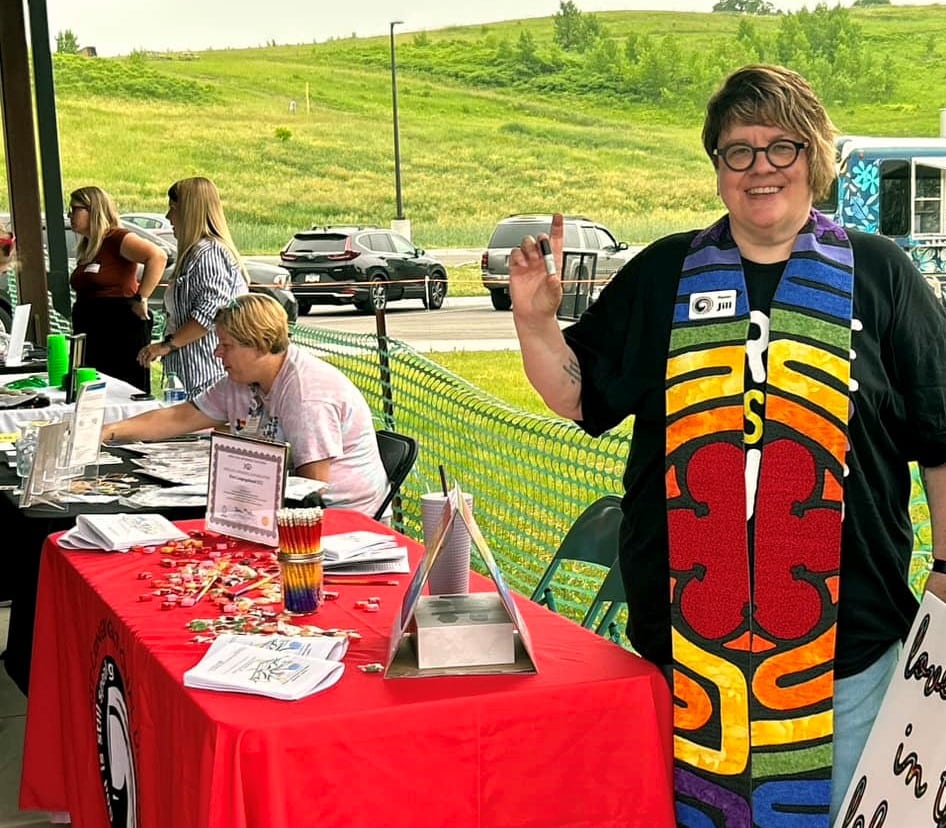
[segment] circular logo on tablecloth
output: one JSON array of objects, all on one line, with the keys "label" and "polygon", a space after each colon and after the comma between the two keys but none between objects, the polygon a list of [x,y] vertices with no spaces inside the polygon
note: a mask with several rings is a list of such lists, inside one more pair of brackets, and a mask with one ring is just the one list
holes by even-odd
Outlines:
[{"label": "circular logo on tablecloth", "polygon": [[95,696],[95,719],[99,768],[104,790],[110,828],[135,828],[137,824],[137,795],[136,774],[130,722],[124,682],[116,661],[109,655],[102,659],[98,674]]}]

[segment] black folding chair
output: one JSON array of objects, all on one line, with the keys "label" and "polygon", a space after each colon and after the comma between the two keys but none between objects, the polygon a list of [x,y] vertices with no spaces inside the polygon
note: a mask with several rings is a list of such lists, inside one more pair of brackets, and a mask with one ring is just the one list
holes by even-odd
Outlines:
[{"label": "black folding chair", "polygon": [[380,520],[388,506],[398,493],[401,485],[411,470],[418,456],[418,444],[414,438],[388,430],[381,429],[376,432],[381,459],[389,481],[389,490],[374,516],[374,520]]},{"label": "black folding chair", "polygon": [[557,611],[551,583],[563,561],[576,561],[596,565],[606,570],[610,570],[617,558],[619,542],[619,531],[622,518],[621,499],[618,495],[608,495],[598,499],[584,510],[570,528],[531,596],[531,600],[549,606],[553,611]]},{"label": "black folding chair", "polygon": [[581,623],[583,627],[594,630],[598,634],[609,638],[616,643],[621,643],[621,632],[615,619],[621,609],[627,603],[626,594],[619,561],[615,561],[612,565],[588,609]]}]

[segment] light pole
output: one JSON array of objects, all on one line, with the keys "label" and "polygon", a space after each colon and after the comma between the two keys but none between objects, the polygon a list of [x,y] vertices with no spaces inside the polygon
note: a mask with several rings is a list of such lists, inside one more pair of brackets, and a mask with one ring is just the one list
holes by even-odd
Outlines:
[{"label": "light pole", "polygon": [[400,221],[404,220],[401,184],[400,155],[398,108],[397,77],[394,26],[403,24],[403,21],[398,20],[390,22],[391,81],[392,85],[393,126],[395,173],[396,199],[396,219]]}]

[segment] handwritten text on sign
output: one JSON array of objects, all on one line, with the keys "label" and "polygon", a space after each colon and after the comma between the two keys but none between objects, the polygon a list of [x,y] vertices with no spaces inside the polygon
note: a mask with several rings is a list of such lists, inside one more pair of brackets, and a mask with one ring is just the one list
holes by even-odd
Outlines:
[{"label": "handwritten text on sign", "polygon": [[928,593],[924,598],[840,812],[835,828],[906,828],[946,828],[946,741],[943,737],[943,727],[946,722],[946,604]]}]

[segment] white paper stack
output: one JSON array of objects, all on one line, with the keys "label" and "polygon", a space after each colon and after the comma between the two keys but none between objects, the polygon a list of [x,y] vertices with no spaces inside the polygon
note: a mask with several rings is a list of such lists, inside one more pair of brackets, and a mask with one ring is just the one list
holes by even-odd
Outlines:
[{"label": "white paper stack", "polygon": [[216,639],[198,664],[184,673],[183,684],[191,688],[262,695],[281,700],[297,700],[333,686],[342,676],[345,667],[340,660],[347,650],[347,639],[327,637],[298,637],[226,634]]},{"label": "white paper stack", "polygon": [[410,571],[406,547],[399,546],[393,536],[367,531],[356,531],[341,534],[323,535],[321,541],[325,570],[335,575],[363,575],[393,573],[406,573]]},{"label": "white paper stack", "polygon": [[149,513],[90,514],[78,516],[74,527],[63,534],[58,541],[59,545],[68,549],[95,549],[109,551],[125,551],[134,546],[154,546],[177,540],[186,540],[188,536],[162,515]]}]

